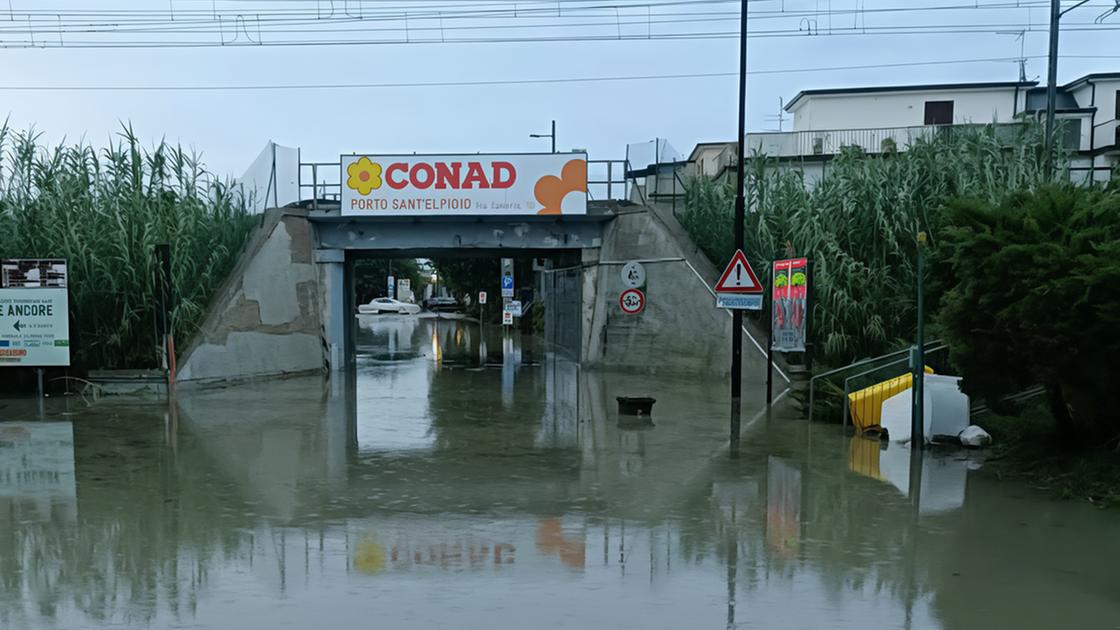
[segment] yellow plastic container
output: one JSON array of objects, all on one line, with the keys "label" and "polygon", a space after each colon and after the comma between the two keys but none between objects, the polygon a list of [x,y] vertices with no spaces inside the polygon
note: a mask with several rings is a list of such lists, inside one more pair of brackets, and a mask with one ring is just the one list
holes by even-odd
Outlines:
[{"label": "yellow plastic container", "polygon": [[[883,401],[903,391],[910,389],[912,385],[912,374],[908,373],[876,384],[849,394],[848,399],[850,416],[857,431],[862,432],[871,427],[879,425],[882,406]],[[924,371],[928,374],[934,373],[930,367],[926,366]]]}]

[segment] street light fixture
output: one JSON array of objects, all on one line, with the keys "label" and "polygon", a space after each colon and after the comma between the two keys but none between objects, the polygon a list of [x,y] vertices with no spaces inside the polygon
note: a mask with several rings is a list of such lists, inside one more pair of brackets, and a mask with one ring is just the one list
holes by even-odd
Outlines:
[{"label": "street light fixture", "polygon": [[555,120],[551,120],[551,134],[529,134],[529,138],[551,138],[551,152],[556,154],[556,125]]}]

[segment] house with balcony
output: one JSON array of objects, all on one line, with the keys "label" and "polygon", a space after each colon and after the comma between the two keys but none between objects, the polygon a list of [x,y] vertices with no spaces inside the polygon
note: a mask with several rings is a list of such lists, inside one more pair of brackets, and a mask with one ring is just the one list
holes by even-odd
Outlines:
[{"label": "house with balcony", "polygon": [[[844,147],[855,146],[870,154],[903,151],[916,140],[960,126],[992,124],[1011,127],[1020,125],[1026,117],[1045,117],[1046,89],[1035,82],[1002,82],[886,86],[806,90],[798,93],[784,108],[793,116],[793,131],[749,133],[746,138],[747,155],[758,152],[776,159],[778,168],[795,168],[803,172],[809,186],[827,176],[829,163]],[[1120,73],[1089,74],[1058,88],[1056,116],[1061,126],[1064,146],[1071,152],[1074,177],[1083,180],[1105,181],[1120,162]],[[684,177],[697,175],[717,179],[735,171],[737,145],[733,142],[698,143],[688,158]]]}]

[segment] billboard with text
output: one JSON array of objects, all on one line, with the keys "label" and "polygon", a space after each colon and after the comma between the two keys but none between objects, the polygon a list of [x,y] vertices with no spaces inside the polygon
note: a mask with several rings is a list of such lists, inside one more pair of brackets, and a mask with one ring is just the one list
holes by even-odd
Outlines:
[{"label": "billboard with text", "polygon": [[579,215],[587,213],[587,157],[581,153],[560,154],[456,155],[348,155],[341,158],[342,179],[341,214],[349,216]]}]

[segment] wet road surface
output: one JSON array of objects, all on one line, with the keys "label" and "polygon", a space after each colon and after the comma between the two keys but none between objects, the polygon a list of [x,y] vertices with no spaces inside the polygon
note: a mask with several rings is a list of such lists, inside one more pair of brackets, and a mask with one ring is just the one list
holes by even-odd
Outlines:
[{"label": "wet road surface", "polygon": [[[357,373],[332,383],[306,378],[185,393],[176,407],[110,398],[89,406],[80,399],[51,400],[42,422],[27,401],[0,401],[0,628],[814,628],[1116,628],[1120,622],[1120,514],[1051,501],[1030,490],[983,474],[980,461],[957,457],[926,458],[917,502],[910,499],[908,453],[844,435],[837,426],[808,425],[780,407],[771,415],[748,409],[738,458],[728,453],[726,384],[719,380],[589,372],[526,340],[462,321],[388,316],[362,318]],[[619,420],[615,395],[654,395],[653,425]]]}]

